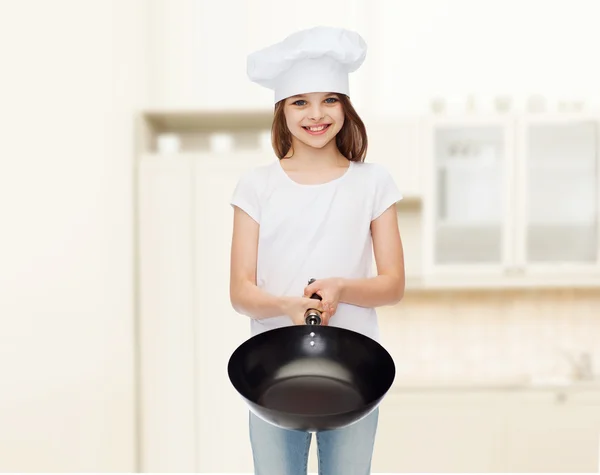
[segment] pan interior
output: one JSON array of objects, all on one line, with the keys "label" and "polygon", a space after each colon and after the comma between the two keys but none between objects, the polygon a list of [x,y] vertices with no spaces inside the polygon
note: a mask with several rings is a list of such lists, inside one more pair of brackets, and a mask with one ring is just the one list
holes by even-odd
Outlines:
[{"label": "pan interior", "polygon": [[275,381],[265,389],[259,400],[259,404],[271,409],[288,413],[311,415],[315,415],[346,412],[360,409],[365,403],[361,394],[351,385],[347,382],[323,376],[296,376]]}]

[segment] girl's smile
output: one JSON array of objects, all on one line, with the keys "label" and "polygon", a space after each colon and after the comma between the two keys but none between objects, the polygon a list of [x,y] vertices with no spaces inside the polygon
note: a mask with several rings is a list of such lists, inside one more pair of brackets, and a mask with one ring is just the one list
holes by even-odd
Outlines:
[{"label": "girl's smile", "polygon": [[323,125],[315,126],[303,126],[304,129],[311,135],[321,135],[325,133],[331,124],[321,124]]}]

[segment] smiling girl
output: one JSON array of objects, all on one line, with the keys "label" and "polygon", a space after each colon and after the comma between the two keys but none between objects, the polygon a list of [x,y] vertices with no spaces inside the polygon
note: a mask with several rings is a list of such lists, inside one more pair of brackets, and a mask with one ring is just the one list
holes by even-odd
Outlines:
[{"label": "smiling girl", "polygon": [[[379,341],[376,307],[395,304],[403,298],[405,284],[403,251],[394,204],[402,197],[389,173],[379,164],[365,162],[368,141],[365,127],[349,98],[348,74],[359,68],[365,59],[366,45],[357,33],[337,28],[318,27],[293,34],[281,42],[252,54],[248,59],[248,74],[254,82],[274,90],[275,96],[272,142],[277,159],[268,165],[256,166],[240,178],[231,200],[234,211],[230,277],[231,304],[236,311],[250,318],[252,335],[287,325],[303,324],[306,309],[316,308],[322,311],[323,324],[347,328]],[[369,474],[379,411],[346,428],[316,433],[320,475]],[[311,433],[285,430],[272,425],[250,413],[250,435],[256,474],[291,475],[306,474]],[[322,301],[308,298],[316,292]],[[373,275],[372,256],[378,271]]]}]

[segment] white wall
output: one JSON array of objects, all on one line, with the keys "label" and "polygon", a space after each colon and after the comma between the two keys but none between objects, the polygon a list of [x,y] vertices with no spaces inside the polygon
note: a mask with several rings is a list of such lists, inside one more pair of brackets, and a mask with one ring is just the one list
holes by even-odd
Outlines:
[{"label": "white wall", "polygon": [[583,99],[597,109],[600,101],[599,89],[600,69],[596,57],[595,47],[600,41],[596,20],[600,14],[600,4],[594,0],[556,0],[551,2],[511,0],[494,1],[464,0],[378,0],[370,2],[369,13],[375,26],[372,30],[369,66],[372,70],[372,107],[384,115],[399,115],[424,112],[432,96],[440,95],[450,99],[452,106],[464,112],[467,95],[474,94],[477,110],[490,109],[496,95],[510,95],[513,99],[513,105],[522,110],[530,95],[541,94],[547,99],[549,108],[555,111],[559,100]]},{"label": "white wall", "polygon": [[548,109],[556,110],[560,101],[584,100],[588,108],[599,109],[600,98],[597,85],[600,80],[600,67],[595,60],[595,45],[600,43],[600,33],[595,22],[600,13],[600,4],[595,0],[562,0],[554,2],[510,0],[483,2],[476,0],[332,0],[320,3],[315,11],[305,11],[298,2],[274,0],[148,0],[151,33],[150,98],[153,107],[229,109],[270,107],[272,92],[246,80],[246,54],[281,40],[293,31],[322,24],[356,29],[365,39],[369,48],[364,65],[350,77],[353,101],[362,115],[407,116],[428,112],[431,97],[445,97],[450,109],[464,111],[468,95],[474,95],[476,109],[480,111],[493,109],[496,95],[511,96],[514,109],[523,110],[530,96],[540,94],[546,98]]},{"label": "white wall", "polygon": [[[149,10],[149,45],[152,52],[149,65],[149,105],[154,108],[229,110],[250,109],[271,109],[273,96],[271,91],[249,81],[246,74],[246,56],[253,51],[280,41],[293,31],[322,24],[359,30],[369,42],[365,12],[368,7],[363,0],[331,0],[320,3],[314,12],[306,13],[298,2],[274,0],[148,0]],[[353,88],[353,100],[360,106],[362,94],[360,85],[366,76],[362,68],[350,77]]]},{"label": "white wall", "polygon": [[132,205],[133,112],[144,99],[144,39],[145,1],[62,1],[1,2],[0,11],[1,103],[0,251],[0,471],[70,472],[136,470],[136,441]]}]

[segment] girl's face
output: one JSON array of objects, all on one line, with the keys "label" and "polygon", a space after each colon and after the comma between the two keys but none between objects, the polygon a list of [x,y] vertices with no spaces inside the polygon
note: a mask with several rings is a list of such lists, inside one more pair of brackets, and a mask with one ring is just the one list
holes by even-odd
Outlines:
[{"label": "girl's face", "polygon": [[343,126],[345,116],[343,108],[337,94],[314,92],[290,97],[286,99],[284,111],[287,126],[294,138],[313,148],[322,148],[334,139]]}]

